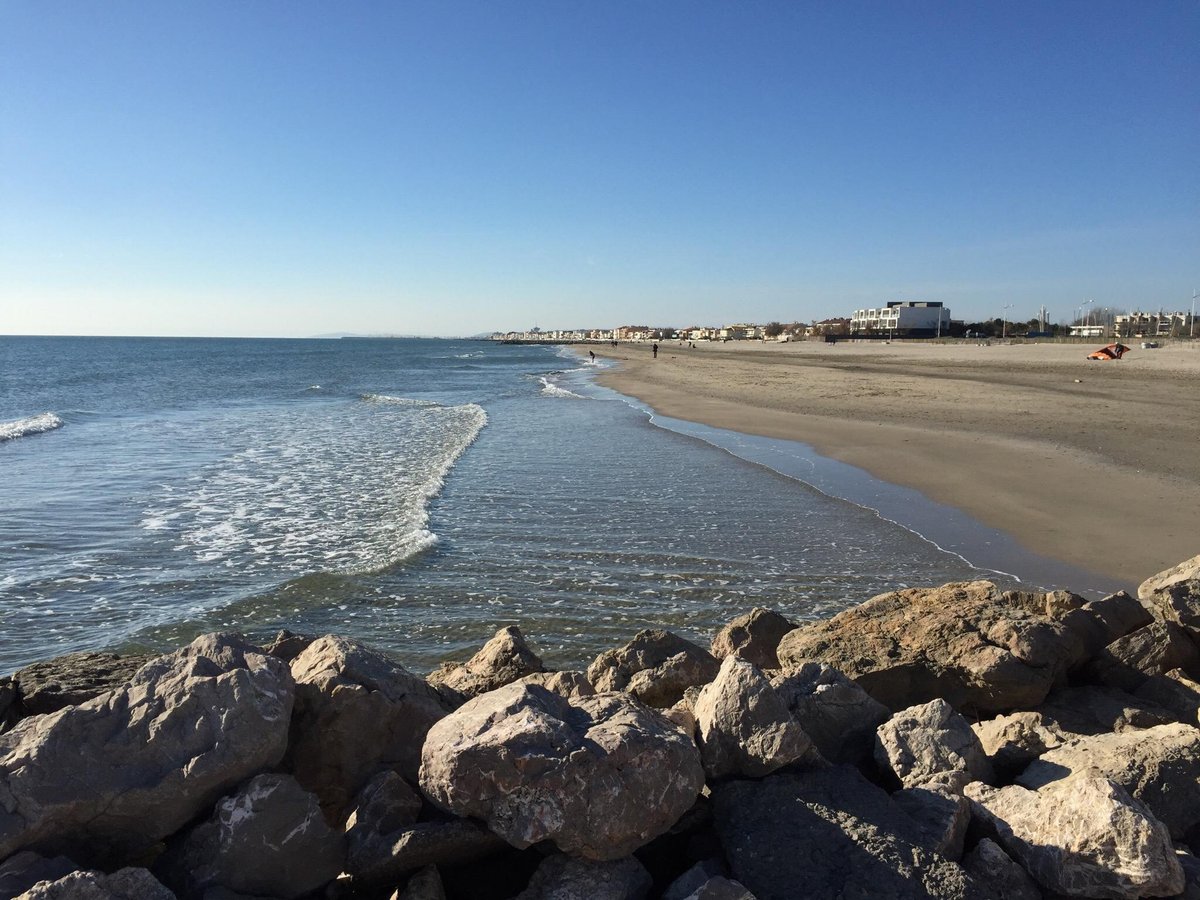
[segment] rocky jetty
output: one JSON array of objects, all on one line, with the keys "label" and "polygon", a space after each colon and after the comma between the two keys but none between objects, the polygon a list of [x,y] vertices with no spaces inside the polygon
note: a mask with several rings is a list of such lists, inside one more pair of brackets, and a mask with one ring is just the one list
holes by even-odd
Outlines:
[{"label": "rocky jetty", "polygon": [[348,638],[284,633],[262,646],[232,633],[204,635],[173,653],[143,659],[76,653],[0,678],[0,898],[84,898],[88,900],[606,900],[789,900],[793,898],[1200,898],[1200,672],[1200,556],[1147,580],[1137,592],[1088,601],[1068,592],[1014,592],[982,581],[887,593],[822,622],[798,623],[755,608],[714,635],[708,648],[667,631],[642,631],[622,647],[603,652],[582,672],[550,672],[517,626],[504,627],[465,663],[446,663],[427,678]]}]

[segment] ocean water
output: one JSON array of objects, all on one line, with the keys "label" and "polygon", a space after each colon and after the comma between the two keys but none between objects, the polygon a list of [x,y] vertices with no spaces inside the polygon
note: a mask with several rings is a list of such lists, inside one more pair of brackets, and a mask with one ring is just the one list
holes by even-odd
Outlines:
[{"label": "ocean water", "polygon": [[705,641],[719,625],[759,604],[799,619],[824,617],[891,588],[984,577],[1015,585],[1014,577],[982,568],[969,546],[946,549],[863,503],[839,499],[800,470],[786,471],[706,435],[659,427],[646,409],[592,383],[596,369],[559,348],[442,340],[249,340],[0,337],[0,674],[58,653],[90,649],[168,649],[206,630],[238,630],[260,638],[281,629],[352,636],[393,652],[416,672],[466,655],[502,625],[518,623],[552,666],[579,666],[644,627],[663,626]]}]

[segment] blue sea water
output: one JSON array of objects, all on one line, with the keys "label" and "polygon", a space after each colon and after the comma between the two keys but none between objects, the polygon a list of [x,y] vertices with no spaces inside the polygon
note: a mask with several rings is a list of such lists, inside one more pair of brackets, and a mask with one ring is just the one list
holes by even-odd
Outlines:
[{"label": "blue sea water", "polygon": [[417,672],[468,652],[505,624],[519,624],[552,666],[576,666],[654,624],[706,641],[716,627],[759,604],[799,619],[824,617],[888,589],[983,577],[1014,584],[1012,577],[982,570],[968,545],[949,552],[863,503],[840,499],[799,470],[755,457],[788,452],[761,444],[752,453],[683,427],[658,427],[649,411],[591,383],[595,369],[559,348],[444,340],[269,340],[0,337],[0,674],[58,653],[89,649],[166,649],[207,630],[239,630],[262,638],[280,629],[354,636],[391,651]]}]

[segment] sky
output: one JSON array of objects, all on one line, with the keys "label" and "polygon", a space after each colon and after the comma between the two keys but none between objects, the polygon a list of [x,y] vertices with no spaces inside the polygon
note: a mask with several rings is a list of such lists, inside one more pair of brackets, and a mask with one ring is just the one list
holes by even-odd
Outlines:
[{"label": "sky", "polygon": [[899,299],[942,300],[956,319],[1030,319],[1043,304],[1054,322],[1071,319],[1084,300],[1119,309],[1188,309],[1200,284],[1200,5],[1192,0],[1013,2],[709,2],[705,0],[420,2],[49,2],[0,0],[0,334],[306,336],[331,333],[471,335],[495,330],[816,320]]}]

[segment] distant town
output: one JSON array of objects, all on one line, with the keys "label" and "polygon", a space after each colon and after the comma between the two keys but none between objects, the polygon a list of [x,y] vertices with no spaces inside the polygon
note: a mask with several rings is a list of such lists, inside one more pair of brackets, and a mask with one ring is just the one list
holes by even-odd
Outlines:
[{"label": "distant town", "polygon": [[1022,321],[1003,318],[973,322],[953,319],[950,309],[939,301],[891,301],[880,307],[855,310],[851,317],[835,317],[809,323],[799,322],[740,323],[717,326],[711,325],[665,326],[627,325],[609,329],[599,328],[548,330],[535,327],[525,331],[498,332],[488,336],[494,341],[527,343],[685,341],[692,342],[834,340],[843,337],[858,339],[928,338],[952,337],[963,338],[1155,338],[1196,336],[1195,296],[1190,312],[1117,311],[1110,308],[1093,309],[1094,301],[1082,302],[1073,321],[1050,323],[1043,307],[1035,317]]}]

